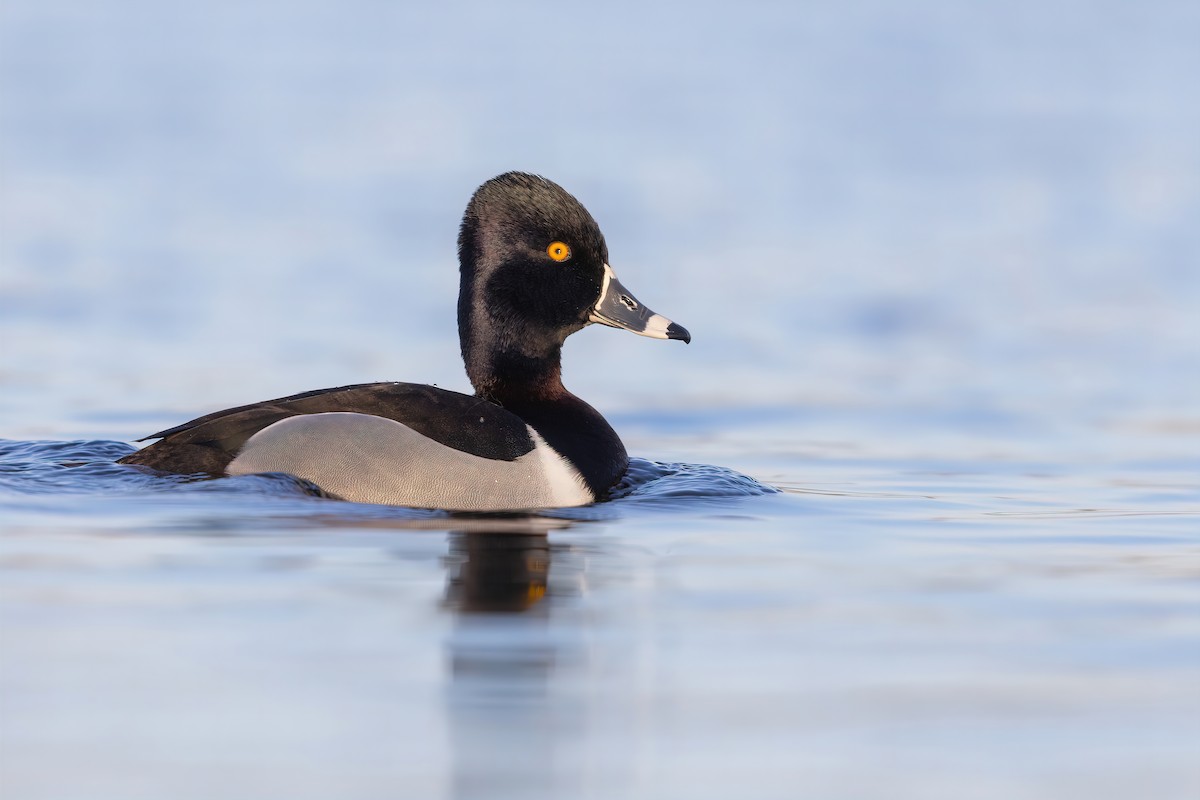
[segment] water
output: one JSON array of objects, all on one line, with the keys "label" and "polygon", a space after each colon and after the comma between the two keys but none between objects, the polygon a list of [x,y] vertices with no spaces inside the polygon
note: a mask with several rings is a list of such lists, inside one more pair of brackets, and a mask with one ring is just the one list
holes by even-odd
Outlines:
[{"label": "water", "polygon": [[[0,16],[0,795],[10,798],[408,797],[451,798],[1195,798],[1200,792],[1200,255],[1199,16],[1190,4],[1012,3],[992,8],[937,3],[727,6],[613,3],[592,14],[532,3],[429,9],[386,3],[104,4],[9,0]],[[624,284],[695,335],[688,347],[591,328],[565,349],[565,383],[605,413],[637,459],[613,501],[533,516],[462,515],[337,503],[279,475],[196,482],[113,466],[132,439],[214,409],[312,388],[395,378],[465,389],[454,330],[454,232],[465,201],[478,182],[512,167],[544,173],[577,194],[600,221]]]}]

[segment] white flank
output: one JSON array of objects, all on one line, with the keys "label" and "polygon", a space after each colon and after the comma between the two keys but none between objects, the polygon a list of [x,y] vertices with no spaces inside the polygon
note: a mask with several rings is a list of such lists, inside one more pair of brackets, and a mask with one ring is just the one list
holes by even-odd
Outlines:
[{"label": "white flank", "polygon": [[547,482],[555,506],[566,507],[591,504],[596,500],[579,471],[564,457],[550,446],[534,428],[526,426],[535,445],[532,455],[536,455],[541,465],[541,472]]}]

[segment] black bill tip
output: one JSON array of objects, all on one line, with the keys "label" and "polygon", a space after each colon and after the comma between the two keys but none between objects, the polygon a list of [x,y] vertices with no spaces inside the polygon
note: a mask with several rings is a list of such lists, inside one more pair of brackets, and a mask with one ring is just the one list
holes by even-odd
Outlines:
[{"label": "black bill tip", "polygon": [[666,337],[669,339],[680,340],[686,343],[690,343],[691,339],[691,334],[683,327],[673,322],[666,328]]}]

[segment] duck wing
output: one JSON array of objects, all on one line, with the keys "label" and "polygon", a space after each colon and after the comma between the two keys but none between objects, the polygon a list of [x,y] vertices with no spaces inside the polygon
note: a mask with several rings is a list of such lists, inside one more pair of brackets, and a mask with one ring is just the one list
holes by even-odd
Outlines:
[{"label": "duck wing", "polygon": [[428,385],[390,382],[362,384],[317,390],[215,412],[138,440],[160,439],[153,444],[120,459],[118,463],[140,465],[167,472],[184,474],[205,473],[220,477],[251,436],[286,417],[331,412],[351,412],[381,417],[404,424],[423,436],[459,451],[488,459],[512,461],[534,449],[527,425],[521,418],[490,401]]}]

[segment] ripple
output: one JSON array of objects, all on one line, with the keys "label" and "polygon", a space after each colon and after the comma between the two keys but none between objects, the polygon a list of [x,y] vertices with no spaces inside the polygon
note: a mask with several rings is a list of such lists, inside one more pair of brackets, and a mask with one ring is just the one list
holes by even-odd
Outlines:
[{"label": "ripple", "polygon": [[115,460],[133,451],[134,447],[122,442],[98,440],[56,441],[30,441],[0,440],[0,490],[24,494],[46,494],[87,492],[143,487],[153,480],[152,476],[115,464]]},{"label": "ripple", "polygon": [[279,495],[323,496],[322,492],[310,483],[286,474],[266,474],[239,476],[215,480],[206,475],[178,475],[154,472],[115,463],[117,459],[137,449],[126,443],[106,440],[42,441],[0,440],[0,491],[26,495],[110,494],[137,492],[179,491],[202,494]]},{"label": "ripple", "polygon": [[750,477],[726,468],[713,465],[660,462],[635,457],[630,459],[629,469],[620,483],[610,492],[609,499],[620,500],[628,498],[649,499],[710,498],[727,498],[757,496],[779,493],[777,488],[761,483]]}]

